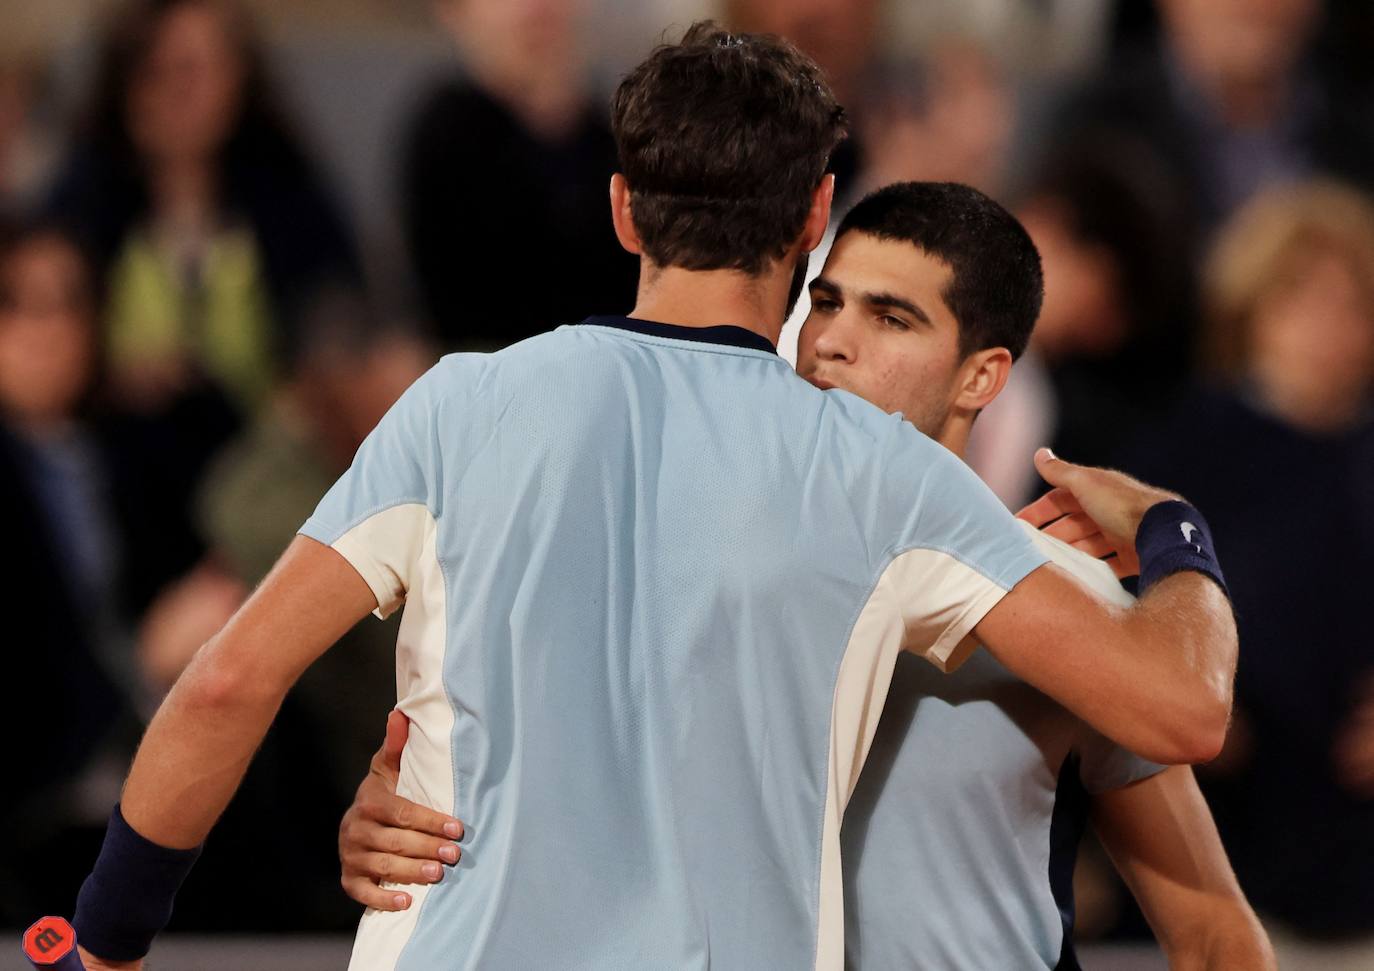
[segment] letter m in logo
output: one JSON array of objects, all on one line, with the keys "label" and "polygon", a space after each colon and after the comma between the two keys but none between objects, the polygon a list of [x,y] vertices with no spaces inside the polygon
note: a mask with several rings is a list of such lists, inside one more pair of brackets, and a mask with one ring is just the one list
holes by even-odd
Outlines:
[{"label": "letter m in logo", "polygon": [[45,917],[28,928],[23,937],[23,950],[33,963],[41,967],[52,966],[74,950],[75,935],[70,923],[59,917]]}]

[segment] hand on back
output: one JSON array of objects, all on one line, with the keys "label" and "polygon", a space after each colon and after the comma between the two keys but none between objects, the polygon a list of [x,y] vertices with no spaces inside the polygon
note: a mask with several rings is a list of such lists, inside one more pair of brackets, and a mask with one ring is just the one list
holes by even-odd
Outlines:
[{"label": "hand on back", "polygon": [[461,851],[455,841],[464,834],[461,821],[396,795],[401,757],[408,735],[408,721],[403,713],[393,710],[388,719],[385,744],[373,757],[370,769],[340,825],[339,842],[343,889],[354,900],[376,910],[391,911],[407,910],[412,901],[410,893],[384,888],[380,884],[433,884],[443,877],[443,865],[456,863]]}]

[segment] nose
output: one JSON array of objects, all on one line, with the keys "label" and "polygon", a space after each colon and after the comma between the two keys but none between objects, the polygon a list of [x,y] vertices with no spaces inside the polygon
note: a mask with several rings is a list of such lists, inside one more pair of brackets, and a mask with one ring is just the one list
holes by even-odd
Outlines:
[{"label": "nose", "polygon": [[851,331],[841,314],[817,323],[814,339],[815,355],[822,360],[844,363],[853,363],[856,348]]}]

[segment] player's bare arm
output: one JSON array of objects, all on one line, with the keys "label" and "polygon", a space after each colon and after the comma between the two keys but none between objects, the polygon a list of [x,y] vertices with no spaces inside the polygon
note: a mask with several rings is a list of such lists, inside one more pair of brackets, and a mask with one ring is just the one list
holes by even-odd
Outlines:
[{"label": "player's bare arm", "polygon": [[[992,609],[974,630],[978,639],[1014,674],[1060,702],[1114,741],[1147,759],[1169,764],[1209,761],[1221,750],[1229,720],[1238,641],[1230,600],[1217,582],[1199,572],[1186,571],[1169,574],[1148,589],[1132,609],[1104,605],[1063,571],[1049,564],[1033,572]],[[1115,545],[1118,556],[1134,555],[1132,542],[1148,509],[1177,497],[1115,472],[1071,465],[1042,450],[1035,458],[1044,479],[1071,494],[1085,513]]]},{"label": "player's bare arm", "polygon": [[1264,971],[1277,967],[1268,938],[1237,883],[1209,811],[1190,768],[1176,765],[1147,779],[1094,797],[1093,824],[1107,851],[1144,912],[1174,971]]},{"label": "player's bare arm", "polygon": [[[195,847],[202,842],[231,799],[286,694],[306,667],[378,604],[369,586],[339,553],[309,538],[296,537],[271,573],[220,633],[204,646],[173,687],[151,723],[137,753],[121,799],[121,813],[131,828],[144,839],[173,850]],[[82,950],[89,968],[138,968],[141,961],[106,963]]]}]

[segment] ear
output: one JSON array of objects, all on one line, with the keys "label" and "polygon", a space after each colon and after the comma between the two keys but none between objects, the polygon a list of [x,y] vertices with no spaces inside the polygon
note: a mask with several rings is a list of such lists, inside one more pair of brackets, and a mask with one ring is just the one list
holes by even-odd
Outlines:
[{"label": "ear", "polygon": [[954,402],[954,408],[976,413],[992,402],[1005,387],[1013,362],[1010,351],[1002,346],[976,352],[970,355],[960,369],[960,377]]},{"label": "ear", "polygon": [[800,252],[809,253],[819,246],[824,237],[829,224],[834,195],[835,179],[834,174],[826,174],[813,192],[810,210],[800,238]]},{"label": "ear", "polygon": [[611,177],[610,188],[611,213],[616,236],[621,246],[627,251],[635,255],[642,255],[642,246],[633,222],[631,192],[628,183],[622,174],[616,173]]}]

